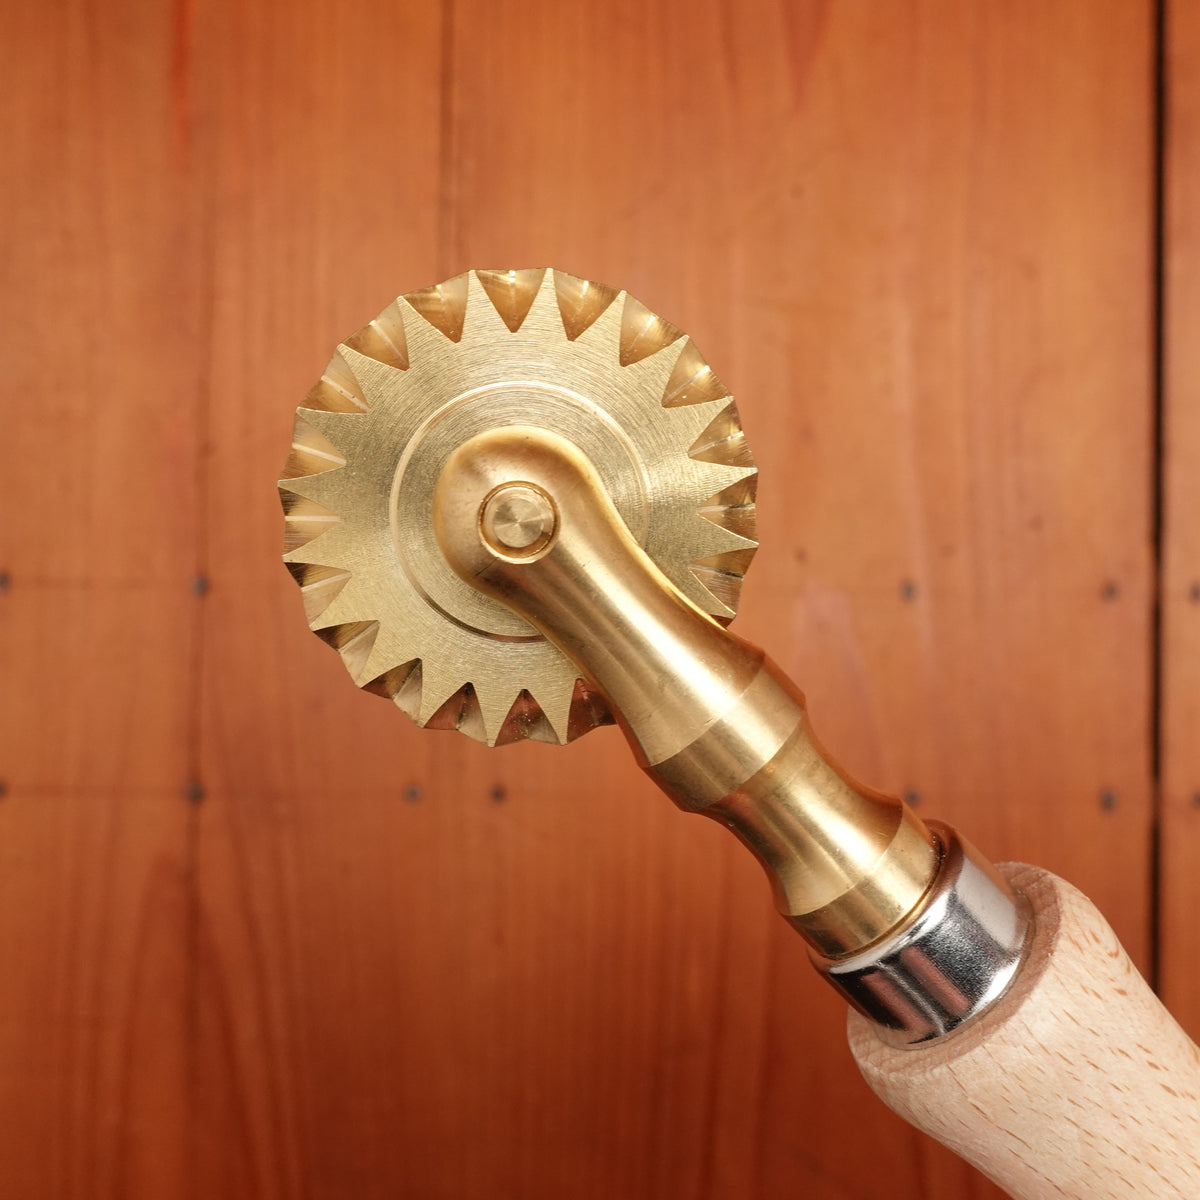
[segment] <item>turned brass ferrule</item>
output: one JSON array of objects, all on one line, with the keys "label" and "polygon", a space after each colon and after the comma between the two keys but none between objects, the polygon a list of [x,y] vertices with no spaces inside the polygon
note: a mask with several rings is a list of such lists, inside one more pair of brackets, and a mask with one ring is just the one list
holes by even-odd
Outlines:
[{"label": "turned brass ferrule", "polygon": [[769,874],[781,912],[826,960],[853,955],[887,935],[917,909],[938,872],[938,842],[903,802],[857,785],[823,752],[811,733],[801,693],[762,652],[728,632],[679,593],[634,541],[586,458],[569,441],[543,430],[513,425],[477,435],[452,453],[438,481],[432,506],[437,540],[449,564],[464,580],[525,618],[573,660],[582,674],[604,693],[644,768],[682,808],[703,813],[725,824],[755,853]]}]

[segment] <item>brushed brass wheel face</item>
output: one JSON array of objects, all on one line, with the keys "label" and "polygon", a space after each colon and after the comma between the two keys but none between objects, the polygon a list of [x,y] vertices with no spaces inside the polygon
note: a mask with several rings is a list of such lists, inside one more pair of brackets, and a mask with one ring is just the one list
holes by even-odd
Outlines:
[{"label": "brushed brass wheel face", "polygon": [[686,337],[627,294],[558,271],[474,271],[403,297],[339,346],[322,377],[298,411],[293,446],[279,486],[285,513],[285,560],[301,588],[310,626],[340,652],[357,684],[391,698],[421,725],[459,730],[491,745],[526,738],[562,743],[609,719],[604,700],[581,680],[573,664],[522,618],[461,580],[445,562],[432,528],[433,487],[452,452],[476,434],[503,426],[537,426],[567,439],[591,461],[629,531],[676,587],[705,611],[725,621],[735,612],[740,582],[754,550],[754,468],[730,394]]}]

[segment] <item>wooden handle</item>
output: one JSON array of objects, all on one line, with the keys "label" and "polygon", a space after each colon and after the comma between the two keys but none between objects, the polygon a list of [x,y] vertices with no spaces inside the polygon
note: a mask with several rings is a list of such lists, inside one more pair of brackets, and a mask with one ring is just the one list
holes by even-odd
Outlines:
[{"label": "wooden handle", "polygon": [[867,1082],[891,1109],[956,1152],[1019,1200],[1068,1197],[1084,1200],[1176,1200],[1200,1197],[1200,1053],[1135,970],[1107,922],[1081,892],[1054,876],[1031,866],[1006,864],[999,869],[1029,899],[1035,914],[1034,942],[1013,986],[989,1013],[940,1043],[913,1049],[892,1048],[880,1040],[872,1023],[853,1011],[848,1024],[851,1049]]}]

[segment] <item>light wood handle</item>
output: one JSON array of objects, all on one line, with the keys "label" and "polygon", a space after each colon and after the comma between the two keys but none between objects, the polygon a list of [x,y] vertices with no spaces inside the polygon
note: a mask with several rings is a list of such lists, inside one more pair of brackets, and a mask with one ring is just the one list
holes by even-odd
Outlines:
[{"label": "light wood handle", "polygon": [[1195,1200],[1200,1197],[1200,1053],[1135,970],[1107,922],[1080,892],[1055,876],[1034,867],[1008,864],[999,869],[1029,900],[1036,916],[1033,943],[1016,981],[992,1010],[943,1042],[913,1049],[890,1047],[878,1038],[875,1025],[852,1011],[849,1022],[850,1047],[867,1082],[891,1109],[968,1161],[1019,1200],[1068,1197],[1083,1200]]}]

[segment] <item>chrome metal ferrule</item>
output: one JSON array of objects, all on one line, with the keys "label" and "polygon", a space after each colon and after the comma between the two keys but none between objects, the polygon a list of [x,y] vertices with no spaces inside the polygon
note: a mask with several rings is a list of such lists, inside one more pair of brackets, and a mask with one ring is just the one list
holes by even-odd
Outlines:
[{"label": "chrome metal ferrule", "polygon": [[928,823],[940,843],[941,859],[933,884],[914,915],[897,930],[855,955],[833,960],[813,954],[817,967],[853,1006],[879,1026],[882,1040],[897,1046],[915,1046],[948,1035],[987,1009],[1007,988],[1015,976],[1029,940],[1032,918],[1028,904],[977,850],[945,824]]}]

